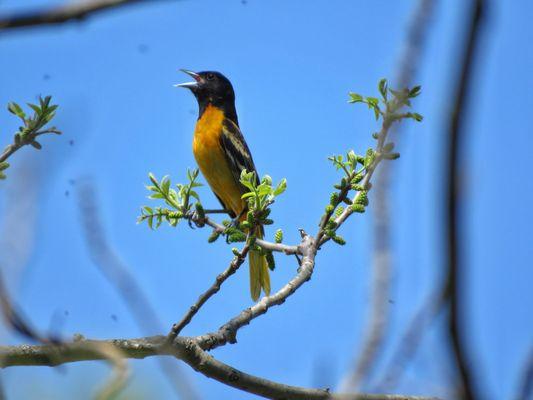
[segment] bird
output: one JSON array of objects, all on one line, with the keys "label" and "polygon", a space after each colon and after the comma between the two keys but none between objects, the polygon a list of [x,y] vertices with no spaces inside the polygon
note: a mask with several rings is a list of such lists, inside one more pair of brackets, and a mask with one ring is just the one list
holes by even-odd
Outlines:
[{"label": "bird", "polygon": [[[189,89],[196,98],[199,109],[198,118],[195,126],[192,145],[194,157],[202,174],[222,206],[236,222],[245,220],[248,210],[246,201],[241,196],[249,190],[239,182],[242,170],[255,173],[256,182],[259,183],[259,177],[249,148],[240,129],[235,104],[235,92],[229,79],[219,72],[213,71],[194,72],[186,69],[180,69],[195,80],[173,86]],[[252,249],[249,254],[250,292],[253,301],[258,301],[262,290],[269,297],[271,288],[269,270],[266,257]],[[262,226],[257,226],[255,233],[256,237],[263,238],[264,230]]]}]

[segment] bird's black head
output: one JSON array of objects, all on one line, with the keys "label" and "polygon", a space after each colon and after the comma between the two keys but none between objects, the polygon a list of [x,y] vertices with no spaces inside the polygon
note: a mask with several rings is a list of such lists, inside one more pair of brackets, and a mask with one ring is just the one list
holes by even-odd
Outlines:
[{"label": "bird's black head", "polygon": [[234,101],[235,103],[235,94],[231,82],[223,75],[220,72],[212,71],[195,72],[182,69],[182,71],[192,77],[195,81],[175,85],[175,86],[190,89],[196,98],[198,102],[200,110],[200,117],[208,105],[212,105],[222,109],[225,113],[227,117],[237,122]]}]

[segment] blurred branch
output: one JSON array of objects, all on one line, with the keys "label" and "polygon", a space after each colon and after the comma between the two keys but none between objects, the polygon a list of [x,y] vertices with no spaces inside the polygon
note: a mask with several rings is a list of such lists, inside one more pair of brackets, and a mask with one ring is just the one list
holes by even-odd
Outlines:
[{"label": "blurred branch", "polygon": [[[384,164],[378,173],[375,186],[373,239],[374,243],[372,270],[372,291],[370,315],[365,330],[363,342],[360,349],[355,354],[353,364],[342,379],[340,386],[341,390],[356,390],[362,385],[367,383],[381,352],[382,345],[385,337],[389,318],[389,302],[391,289],[392,273],[390,242],[390,227],[391,217],[389,204],[391,171],[390,165]],[[408,27],[407,34],[398,64],[396,80],[396,87],[403,88],[411,86],[418,67],[420,63],[432,13],[435,6],[436,0],[419,0]],[[391,129],[391,135],[396,134],[402,125],[397,125]]]},{"label": "blurred branch", "polygon": [[106,359],[98,349],[98,345],[105,344],[119,350],[124,357],[138,359],[154,356],[165,355],[173,356],[183,361],[206,376],[241,390],[268,398],[277,399],[283,398],[289,400],[303,399],[307,400],[320,399],[343,400],[428,400],[432,398],[415,396],[397,395],[363,394],[332,394],[327,390],[305,388],[286,385],[247,374],[219,361],[208,354],[196,343],[194,338],[185,338],[179,337],[169,346],[165,335],[134,339],[96,340],[80,340],[56,346],[41,345],[35,346],[0,346],[0,365],[3,367],[37,365],[53,366],[71,362]]},{"label": "blurred branch", "polygon": [[[118,292],[130,310],[142,334],[149,334],[151,329],[161,332],[162,326],[158,318],[157,314],[128,268],[116,253],[107,239],[99,210],[94,186],[87,180],[81,182],[78,191],[79,208],[86,241],[93,261],[108,281]],[[159,364],[163,373],[171,384],[179,398],[191,400],[199,398],[191,384],[178,366],[170,360],[160,357]]]},{"label": "blurred branch", "polygon": [[2,313],[5,321],[8,327],[20,335],[33,341],[49,344],[52,343],[60,343],[59,339],[53,336],[46,336],[40,333],[33,327],[31,323],[16,307],[13,303],[8,293],[4,283],[2,274],[0,271],[0,304]]},{"label": "blurred branch", "polygon": [[446,175],[446,196],[447,200],[445,233],[448,256],[446,289],[445,294],[450,306],[448,322],[448,328],[455,360],[459,374],[461,386],[461,399],[472,400],[479,398],[473,380],[472,365],[468,358],[464,337],[464,319],[465,305],[463,299],[465,292],[465,265],[460,246],[467,243],[462,234],[460,227],[459,214],[460,202],[459,198],[460,178],[464,170],[461,166],[459,157],[465,133],[465,117],[469,115],[467,110],[468,102],[468,96],[471,90],[471,82],[473,66],[482,28],[484,5],[483,0],[473,0],[469,12],[465,37],[465,45],[462,56],[457,58],[462,59],[455,95],[455,99],[450,121],[449,132],[449,146],[445,164],[447,168]]},{"label": "blurred branch", "polygon": [[59,24],[74,20],[81,21],[95,14],[123,6],[139,3],[154,3],[154,1],[138,0],[87,0],[83,1],[77,1],[58,6],[51,8],[33,11],[23,12],[17,14],[0,16],[0,30],[19,28],[34,26]]},{"label": "blurred branch", "polygon": [[388,391],[395,387],[401,378],[406,368],[409,361],[412,360],[418,349],[421,341],[430,324],[444,307],[445,303],[440,284],[438,290],[431,293],[428,299],[422,305],[407,326],[408,326],[401,339],[399,344],[384,371],[385,371],[383,379],[375,386],[376,390]]},{"label": "blurred branch", "polygon": [[533,400],[533,345],[529,351],[523,367],[523,373],[521,371],[520,384],[516,400]]},{"label": "blurred branch", "polygon": [[105,342],[93,342],[87,344],[87,348],[101,354],[103,358],[111,364],[113,373],[108,381],[96,395],[96,400],[103,400],[114,399],[117,394],[123,389],[129,376],[129,371],[128,364],[121,350],[110,344]]}]

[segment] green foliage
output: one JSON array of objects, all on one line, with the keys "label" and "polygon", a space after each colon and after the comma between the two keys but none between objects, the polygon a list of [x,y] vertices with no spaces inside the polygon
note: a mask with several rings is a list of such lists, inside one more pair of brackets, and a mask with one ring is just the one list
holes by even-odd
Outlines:
[{"label": "green foliage", "polygon": [[274,238],[275,239],[275,243],[282,243],[283,239],[283,231],[281,229],[277,229],[279,230],[276,230]]},{"label": "green foliage", "polygon": [[[162,200],[166,206],[150,207],[145,205],[141,210],[141,214],[138,218],[138,224],[145,221],[151,229],[157,228],[165,221],[170,225],[175,227],[182,219],[187,219],[189,223],[194,222],[198,227],[205,224],[206,214],[195,188],[202,186],[197,180],[200,170],[187,170],[188,183],[176,185],[177,190],[172,188],[170,179],[166,176],[159,181],[153,174],[149,174],[151,184],[145,187],[151,192],[149,198],[153,200]],[[258,183],[254,173],[243,170],[240,178],[241,182],[249,191],[241,197],[248,203],[248,210],[245,220],[240,222],[224,220],[222,224],[225,228],[223,232],[219,229],[214,229],[208,239],[209,243],[215,242],[221,235],[225,235],[227,243],[245,242],[249,239],[249,243],[253,248],[255,243],[254,227],[258,225],[269,225],[274,223],[269,217],[271,211],[269,207],[274,202],[276,197],[283,193],[286,188],[286,180],[284,179],[274,187],[271,179],[267,174]],[[275,263],[272,254],[264,251],[258,247],[257,251],[266,256],[269,268],[274,269]],[[276,233],[276,240],[282,241],[283,234],[279,229]],[[233,254],[238,255],[238,249],[233,249]]]},{"label": "green foliage", "polygon": [[7,169],[10,165],[8,162],[1,162],[0,165],[0,179],[5,179],[6,177],[6,176],[3,171]]},{"label": "green foliage", "polygon": [[[54,118],[58,105],[51,105],[51,96],[46,96],[45,98],[39,97],[39,105],[28,103],[33,112],[29,117],[18,103],[12,102],[8,103],[7,110],[22,120],[22,125],[14,135],[14,142],[5,150],[11,154],[23,146],[30,145],[36,149],[40,150],[43,146],[35,139],[39,136],[45,134],[61,134],[61,132],[54,127],[45,128],[48,123]],[[10,165],[5,162],[0,162],[0,179],[6,179],[5,171]],[[7,154],[4,159],[8,157]]]},{"label": "green foliage", "polygon": [[213,230],[211,234],[208,239],[208,242],[211,243],[215,242],[220,236],[221,233],[218,231],[217,230]]},{"label": "green foliage", "polygon": [[272,252],[268,251],[270,252],[266,252],[265,257],[269,268],[272,272],[274,270],[276,265],[275,263],[275,259]]},{"label": "green foliage", "polygon": [[241,228],[248,229],[255,225],[270,225],[274,223],[273,219],[268,218],[271,211],[269,207],[274,203],[276,197],[280,195],[286,190],[287,184],[286,179],[283,179],[274,187],[270,176],[265,175],[258,184],[255,172],[250,172],[243,170],[240,177],[240,183],[250,191],[242,195],[242,199],[247,200],[248,210],[247,217],[245,223],[241,224]]},{"label": "green foliage", "polygon": [[[377,140],[377,146],[366,150],[364,154],[358,154],[351,150],[345,155],[334,155],[328,158],[337,170],[343,170],[341,181],[334,185],[336,191],[331,193],[329,201],[325,208],[325,213],[322,217],[320,225],[324,231],[324,235],[330,238],[336,243],[343,245],[346,241],[335,233],[338,227],[338,219],[344,214],[344,209],[341,203],[349,204],[348,212],[364,213],[368,202],[368,191],[371,186],[365,176],[373,171],[381,160],[393,160],[398,158],[401,154],[393,152],[395,145],[391,142],[386,143],[387,134],[391,124],[408,118],[420,122],[423,118],[420,114],[412,112],[402,113],[401,110],[405,107],[411,107],[411,100],[419,95],[421,91],[421,86],[399,90],[395,90],[390,88],[386,79],[381,79],[378,84],[380,98],[368,96],[366,97],[354,92],[349,93],[349,103],[365,103],[373,112],[376,120],[382,119],[381,131],[372,134],[373,138]],[[352,201],[348,197],[351,190],[358,192]]]},{"label": "green foliage", "polygon": [[199,173],[199,169],[189,170],[188,168],[187,173],[188,183],[176,185],[177,190],[171,188],[171,182],[168,176],[164,176],[160,181],[150,172],[149,177],[151,184],[145,187],[151,192],[149,199],[163,200],[167,207],[160,206],[153,208],[145,205],[141,210],[141,214],[138,218],[138,223],[146,221],[148,225],[151,229],[158,228],[164,220],[171,226],[175,227],[182,219],[190,215],[192,208],[191,199],[197,200],[194,206],[197,220],[204,219],[205,214],[199,198],[198,194],[194,189],[203,185],[197,182]]},{"label": "green foliage", "polygon": [[242,199],[246,199],[248,204],[249,210],[253,212],[263,212],[274,202],[275,198],[284,192],[287,186],[286,179],[281,180],[276,187],[272,187],[272,180],[270,176],[266,175],[262,178],[258,185],[257,182],[255,172],[248,172],[244,169],[241,173],[240,180],[241,184],[247,188],[250,191],[242,195]]}]

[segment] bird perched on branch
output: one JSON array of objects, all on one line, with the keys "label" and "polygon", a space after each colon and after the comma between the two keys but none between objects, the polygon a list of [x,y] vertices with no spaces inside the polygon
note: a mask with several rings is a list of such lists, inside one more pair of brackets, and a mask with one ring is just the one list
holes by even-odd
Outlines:
[{"label": "bird perched on branch", "polygon": [[[241,170],[254,171],[258,183],[259,178],[249,149],[240,130],[235,105],[235,96],[233,88],[229,80],[219,72],[207,71],[198,73],[186,70],[181,70],[192,77],[195,81],[179,84],[174,86],[190,89],[196,98],[199,106],[199,115],[194,132],[193,145],[193,152],[201,172],[225,210],[229,210],[231,217],[238,221],[246,220],[247,202],[241,196],[248,191],[240,182]],[[266,257],[253,250],[249,252],[250,275],[250,286],[251,296],[254,301],[258,300],[262,289],[266,295],[270,295],[270,277]],[[263,226],[258,226],[255,233],[256,237],[263,238]]]}]

